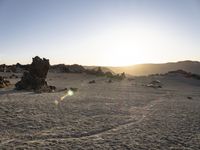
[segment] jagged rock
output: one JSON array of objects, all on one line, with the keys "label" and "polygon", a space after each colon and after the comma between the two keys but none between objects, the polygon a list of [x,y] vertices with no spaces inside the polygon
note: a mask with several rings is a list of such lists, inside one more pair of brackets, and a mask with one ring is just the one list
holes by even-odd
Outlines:
[{"label": "jagged rock", "polygon": [[34,58],[33,57],[33,61],[30,67],[30,74],[35,77],[38,77],[44,79],[46,78],[49,68],[50,67],[49,60],[48,60],[44,58],[42,59],[37,56]]},{"label": "jagged rock", "polygon": [[85,69],[83,66],[76,64],[72,64],[74,65],[70,65],[66,66],[66,72],[73,73],[82,73],[86,70]]},{"label": "jagged rock", "polygon": [[88,74],[89,74],[97,76],[105,77],[118,80],[120,81],[126,78],[126,76],[124,72],[120,74],[113,74],[113,73],[109,71],[105,72],[102,71],[101,67],[97,67],[99,68],[89,69],[88,68],[85,72]]},{"label": "jagged rock", "polygon": [[28,72],[24,72],[24,73],[22,77],[21,81],[17,82],[15,86],[17,90],[34,90],[36,92],[51,92],[55,90],[55,87],[53,86],[48,86],[47,82],[45,81],[50,65],[48,60],[44,58],[42,59],[37,56],[33,59],[32,65],[31,63],[30,67],[30,71]]},{"label": "jagged rock", "polygon": [[0,65],[0,72],[6,72],[6,66],[7,65],[4,64]]},{"label": "jagged rock", "polygon": [[76,64],[71,65],[59,64],[60,65],[56,65],[50,66],[50,72],[63,73],[81,73],[85,72],[85,68],[83,66]]},{"label": "jagged rock", "polygon": [[171,71],[163,75],[173,75],[171,76],[176,75],[181,75],[186,78],[192,78],[198,80],[200,80],[200,75],[199,74],[195,74],[190,72],[187,72],[183,70],[178,70],[174,71]]},{"label": "jagged rock", "polygon": [[5,78],[0,76],[0,88],[4,88],[10,85],[10,81],[6,80],[5,79]]},{"label": "jagged rock", "polygon": [[0,65],[0,72],[4,72],[19,73],[23,73],[24,71],[28,71],[30,66],[29,64],[27,65],[22,65],[18,63],[15,65],[8,65],[4,64]]},{"label": "jagged rock", "polygon": [[10,79],[14,78],[18,78],[18,76],[14,74],[13,74],[9,77]]},{"label": "jagged rock", "polygon": [[22,64],[18,63],[14,66],[16,66],[16,71],[14,72],[18,73],[22,73],[26,71],[27,71],[31,70],[28,68],[30,68],[30,64],[24,65],[20,65]]}]

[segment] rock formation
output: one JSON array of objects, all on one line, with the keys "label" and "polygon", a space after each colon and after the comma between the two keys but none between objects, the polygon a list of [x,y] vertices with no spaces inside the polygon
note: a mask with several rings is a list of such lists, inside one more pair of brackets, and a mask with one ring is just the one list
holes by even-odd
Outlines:
[{"label": "rock formation", "polygon": [[7,65],[4,64],[0,65],[0,72],[6,72],[6,66]]},{"label": "rock formation", "polygon": [[15,86],[17,90],[34,90],[36,92],[51,92],[55,90],[55,87],[53,86],[48,86],[46,81],[45,80],[50,66],[49,61],[49,60],[44,58],[42,59],[37,56],[33,59],[32,65],[31,63],[29,72],[24,72],[24,73],[22,77],[21,81],[17,82]]},{"label": "rock formation", "polygon": [[50,72],[59,73],[81,73],[85,72],[85,68],[83,66],[76,64],[71,65],[59,64],[60,65],[56,65],[50,66],[50,71],[49,69]]},{"label": "rock formation", "polygon": [[0,88],[4,88],[10,85],[10,83],[7,79],[6,81],[5,78],[0,76]]},{"label": "rock formation", "polygon": [[163,75],[169,75],[170,76],[177,75],[181,75],[186,78],[191,78],[195,79],[200,80],[200,75],[199,74],[195,74],[190,72],[187,72],[183,70],[174,70],[176,71],[171,71]]}]

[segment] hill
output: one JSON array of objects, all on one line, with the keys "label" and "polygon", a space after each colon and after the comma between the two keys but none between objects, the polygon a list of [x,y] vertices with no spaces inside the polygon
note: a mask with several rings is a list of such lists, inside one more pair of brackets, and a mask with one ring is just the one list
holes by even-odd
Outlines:
[{"label": "hill", "polygon": [[197,74],[200,74],[200,62],[196,61],[181,61],[179,62],[168,63],[158,64],[142,64],[125,67],[109,67],[111,70],[117,73],[124,72],[127,74],[138,76],[141,75],[146,75],[159,73],[166,73],[170,71],[177,70],[185,70],[185,71]]}]

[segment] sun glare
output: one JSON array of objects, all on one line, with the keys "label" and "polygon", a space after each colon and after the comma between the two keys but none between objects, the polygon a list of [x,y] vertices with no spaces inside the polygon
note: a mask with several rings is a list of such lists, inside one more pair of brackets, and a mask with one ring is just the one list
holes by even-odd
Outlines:
[{"label": "sun glare", "polygon": [[[163,34],[158,30],[147,28],[137,27],[139,28],[131,28],[121,27],[119,28],[114,28],[105,31],[89,38],[89,39],[84,40],[83,42],[78,45],[77,49],[83,49],[86,53],[90,51],[94,51],[94,54],[91,55],[95,58],[97,58],[94,63],[104,66],[123,66],[136,64],[143,63],[148,61],[151,62],[149,58],[158,60],[159,56],[157,57],[158,53],[163,45],[166,45],[166,49],[168,44],[167,45],[166,39],[167,35],[165,33],[165,39]],[[96,57],[94,56],[98,56],[98,58]]]}]

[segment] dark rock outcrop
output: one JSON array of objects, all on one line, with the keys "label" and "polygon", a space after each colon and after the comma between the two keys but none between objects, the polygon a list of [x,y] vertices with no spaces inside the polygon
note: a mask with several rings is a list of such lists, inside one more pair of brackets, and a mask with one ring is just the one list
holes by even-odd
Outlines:
[{"label": "dark rock outcrop", "polygon": [[6,72],[6,66],[7,65],[4,64],[0,65],[0,72]]},{"label": "dark rock outcrop", "polygon": [[49,60],[44,58],[42,59],[37,56],[33,59],[32,65],[31,63],[29,73],[28,71],[23,74],[21,81],[17,82],[15,86],[17,90],[34,90],[36,92],[51,92],[55,90],[55,87],[53,86],[48,86],[46,81],[45,80],[50,66],[49,61]]},{"label": "dark rock outcrop", "polygon": [[9,77],[10,79],[14,78],[18,78],[18,76],[14,74],[13,74]]},{"label": "dark rock outcrop", "polygon": [[86,70],[85,69],[83,66],[76,64],[72,64],[74,65],[67,65],[66,68],[66,72],[73,73],[82,73]]},{"label": "dark rock outcrop", "polygon": [[18,73],[22,73],[26,71],[29,71],[30,69],[30,64],[24,65],[23,65],[19,63],[18,63],[14,66],[16,67],[16,71],[14,72]]},{"label": "dark rock outcrop", "polygon": [[97,76],[101,76],[109,78],[118,80],[122,80],[126,78],[126,76],[124,72],[120,74],[113,74],[112,72],[106,71],[108,72],[103,72],[102,68],[100,67],[92,69],[87,69],[85,72],[88,74]]},{"label": "dark rock outcrop", "polygon": [[71,65],[59,64],[60,65],[56,65],[50,66],[50,72],[61,73],[81,73],[85,72],[85,68],[83,66],[76,64]]},{"label": "dark rock outcrop", "polygon": [[7,79],[6,81],[5,78],[0,76],[0,88],[4,88],[10,85],[10,83]]},{"label": "dark rock outcrop", "polygon": [[94,80],[92,80],[87,83],[91,84],[96,83],[96,81]]},{"label": "dark rock outcrop", "polygon": [[5,72],[18,73],[22,73],[26,71],[30,71],[29,70],[30,65],[29,64],[25,65],[22,65],[18,63],[15,65],[8,65],[4,64],[0,65],[0,72]]},{"label": "dark rock outcrop", "polygon": [[183,70],[174,70],[176,71],[171,71],[163,75],[175,76],[173,75],[180,75],[186,78],[192,78],[198,80],[200,80],[200,75],[199,74],[195,74],[190,72],[187,72]]}]

